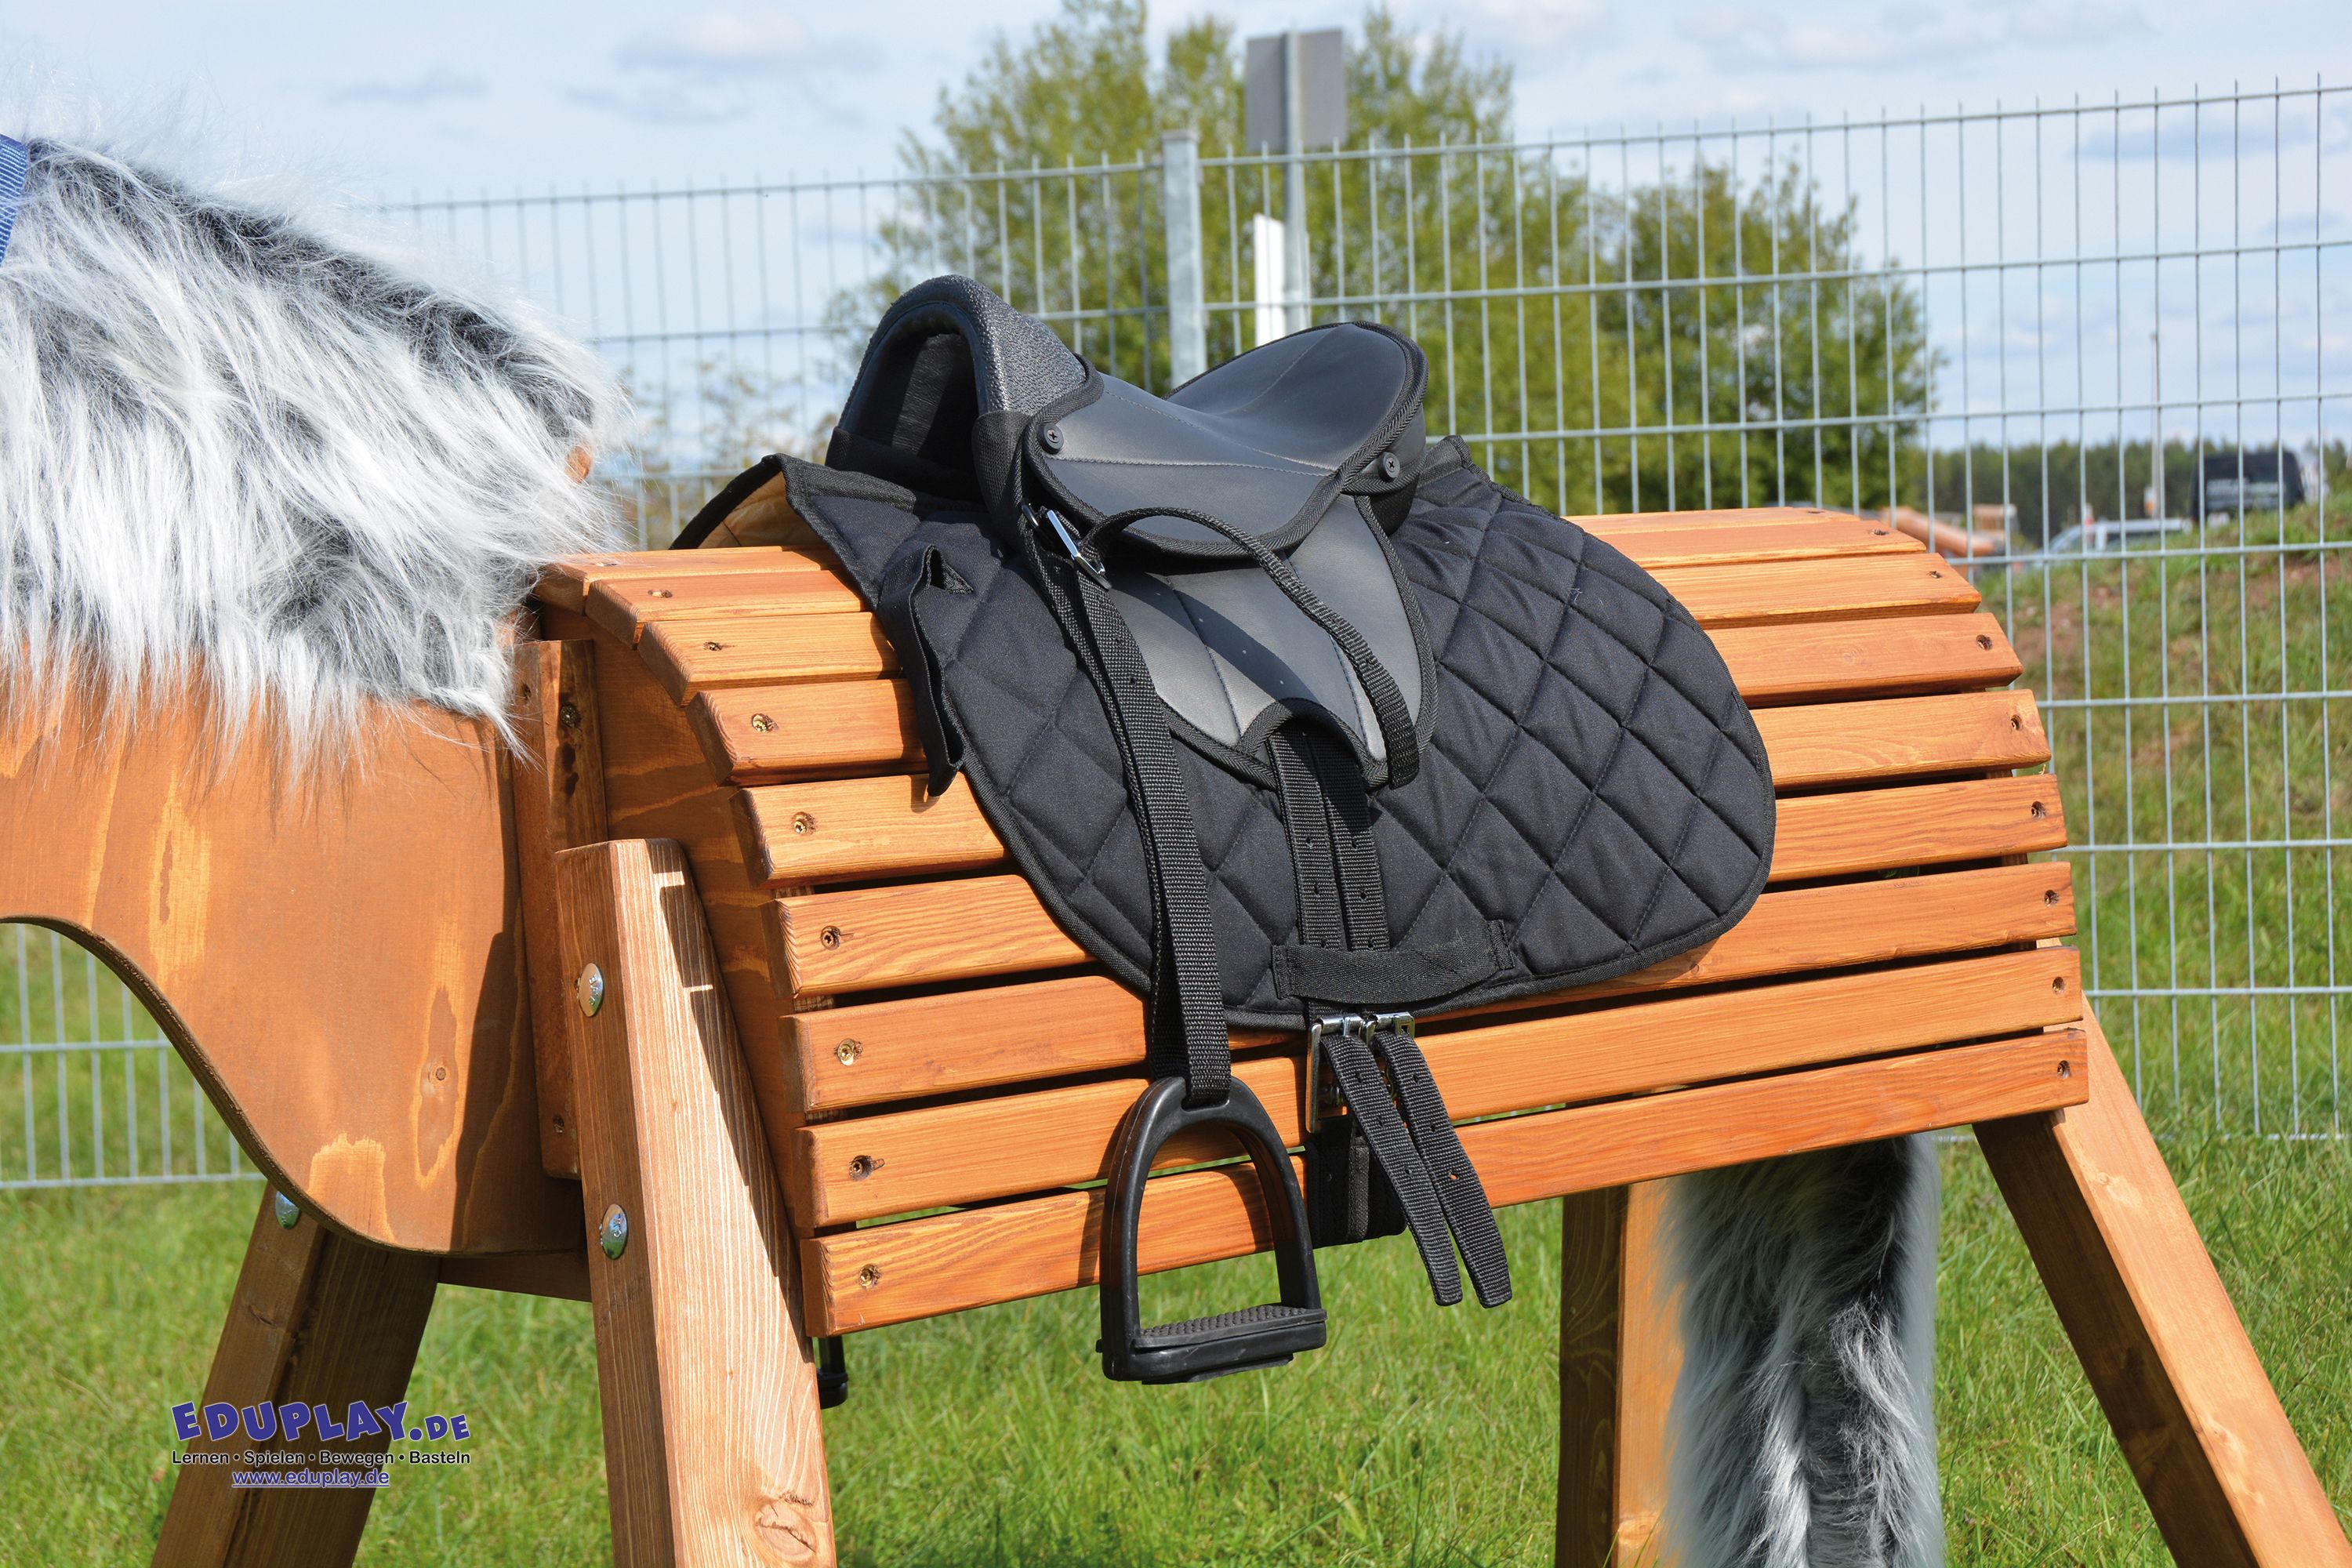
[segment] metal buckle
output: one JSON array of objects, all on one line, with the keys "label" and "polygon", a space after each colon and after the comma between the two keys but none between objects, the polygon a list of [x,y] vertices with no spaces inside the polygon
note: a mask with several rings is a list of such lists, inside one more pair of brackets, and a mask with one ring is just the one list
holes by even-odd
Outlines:
[{"label": "metal buckle", "polygon": [[1098,582],[1107,585],[1108,581],[1107,570],[1099,555],[1088,548],[1076,534],[1067,521],[1055,509],[1045,508],[1043,514],[1072,562],[1085,570]]},{"label": "metal buckle", "polygon": [[1392,1012],[1372,1016],[1370,1027],[1375,1032],[1386,1031],[1399,1034],[1409,1043],[1416,1038],[1416,1018],[1410,1012]]},{"label": "metal buckle", "polygon": [[1343,1114],[1347,1108],[1335,1085],[1323,1080],[1321,1069],[1321,1043],[1327,1032],[1337,1030],[1344,1038],[1363,1039],[1372,1023],[1362,1014],[1348,1013],[1327,1016],[1314,1020],[1308,1026],[1305,1093],[1302,1110],[1305,1131],[1310,1134],[1318,1131],[1325,1114]]}]

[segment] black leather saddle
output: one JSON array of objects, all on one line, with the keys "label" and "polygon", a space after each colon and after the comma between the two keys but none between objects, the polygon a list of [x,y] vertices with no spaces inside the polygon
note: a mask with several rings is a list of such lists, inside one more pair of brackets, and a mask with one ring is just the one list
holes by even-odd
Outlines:
[{"label": "black leather saddle", "polygon": [[[1110,1375],[1165,1383],[1276,1363],[1325,1338],[1311,1247],[1410,1228],[1440,1302],[1509,1297],[1500,1236],[1417,1042],[1420,1016],[1605,979],[1714,938],[1753,903],[1768,874],[1775,806],[1762,743],[1713,644],[1657,583],[1615,551],[1486,479],[1458,440],[1424,439],[1425,361],[1412,342],[1373,322],[1336,322],[1262,345],[1160,398],[1101,373],[971,279],[941,278],[901,297],[877,327],[823,467],[778,458],[795,510],[833,546],[890,635],[911,689],[935,793],[961,774],[1039,898],[1094,959],[1147,996],[1149,1089],[1113,1149],[1103,1249],[1103,1362]],[[1276,1230],[1283,1300],[1190,1323],[1144,1328],[1137,1309],[1135,1225],[1153,1152],[1176,1131],[1206,1122],[1229,1127],[1255,1165]],[[1307,1184],[1295,1183],[1280,1133],[1230,1068],[1231,1026],[1292,1026],[1307,1037]],[[731,508],[732,486],[680,541],[693,543]]]}]

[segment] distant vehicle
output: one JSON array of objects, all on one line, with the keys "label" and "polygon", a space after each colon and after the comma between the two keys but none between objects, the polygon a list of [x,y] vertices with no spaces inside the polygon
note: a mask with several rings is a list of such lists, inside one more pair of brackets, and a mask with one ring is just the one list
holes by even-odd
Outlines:
[{"label": "distant vehicle", "polygon": [[2068,527],[2051,539],[2043,552],[2049,555],[2103,553],[2161,548],[2174,537],[2192,534],[2194,524],[2184,519],[2147,519],[2139,520],[2095,521]]},{"label": "distant vehicle", "polygon": [[2307,497],[2299,463],[2294,452],[2272,449],[2208,454],[2202,461],[2202,512],[2207,518],[2273,511],[2302,505]]}]

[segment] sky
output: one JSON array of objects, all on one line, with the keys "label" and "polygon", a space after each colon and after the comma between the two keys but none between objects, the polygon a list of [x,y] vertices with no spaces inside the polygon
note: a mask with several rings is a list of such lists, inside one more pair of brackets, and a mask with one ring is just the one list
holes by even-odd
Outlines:
[{"label": "sky", "polygon": [[[267,161],[293,160],[359,195],[575,190],[585,184],[885,173],[905,132],[926,129],[940,86],[960,80],[998,30],[1020,37],[1055,8],[1050,0],[973,5],[955,0],[863,0],[859,5],[676,5],[413,0],[395,7],[90,0],[69,6],[0,0],[0,103],[23,103],[27,84],[136,120],[161,103]],[[1475,47],[1515,66],[1520,136],[1612,125],[1740,121],[2021,103],[2226,86],[2352,79],[2352,35],[2340,1],[2065,0],[1929,6],[1822,0],[1803,8],[1635,0],[1396,0],[1407,23],[1456,26]],[[1362,9],[1346,0],[1162,5],[1152,13],[1155,34],[1207,9],[1234,19],[1244,34],[1358,22]]]}]

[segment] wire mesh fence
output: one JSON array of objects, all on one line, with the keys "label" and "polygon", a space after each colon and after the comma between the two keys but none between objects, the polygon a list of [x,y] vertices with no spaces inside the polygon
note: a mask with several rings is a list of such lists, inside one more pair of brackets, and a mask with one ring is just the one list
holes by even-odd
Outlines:
[{"label": "wire mesh fence", "polygon": [[[643,544],[664,543],[719,483],[769,450],[819,456],[870,324],[900,288],[942,270],[975,275],[1114,374],[1155,388],[1280,332],[1338,318],[1376,318],[1420,340],[1430,355],[1429,428],[1460,434],[1497,479],[1567,514],[1808,504],[1885,515],[1965,563],[2024,656],[2064,785],[2088,990],[2155,1121],[2260,1135],[2343,1137],[2343,1009],[2352,981],[2352,773],[2336,778],[2334,743],[2350,721],[2344,574],[2352,531],[2352,90],[2319,85],[2079,104],[1622,131],[1528,144],[1338,149],[1304,157],[1304,203],[1291,210],[1283,156],[1198,157],[1188,139],[1050,167],[930,176],[413,197],[390,211],[425,239],[466,248],[586,331],[626,377],[646,417],[636,442],[598,462]],[[113,1043],[20,1029],[25,1148],[0,1143],[0,1184],[69,1169],[36,1131],[90,1116],[64,1063],[98,1089],[153,1035],[141,1019]],[[108,1179],[164,1168],[153,1136],[109,1145]],[[1286,296],[1278,247],[1305,245],[1307,296]],[[0,1018],[12,1000],[10,956],[0,948]],[[15,998],[43,981],[17,962]]]}]

